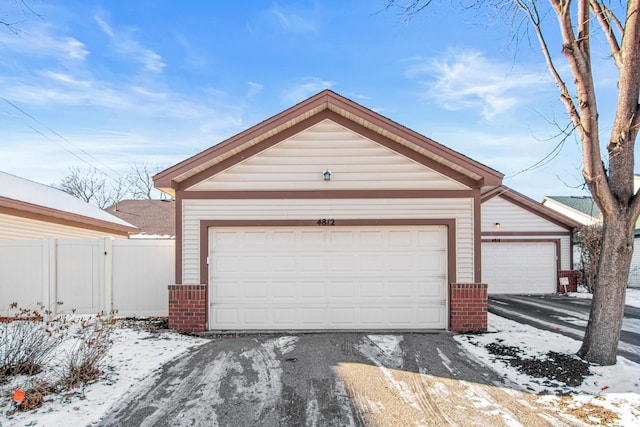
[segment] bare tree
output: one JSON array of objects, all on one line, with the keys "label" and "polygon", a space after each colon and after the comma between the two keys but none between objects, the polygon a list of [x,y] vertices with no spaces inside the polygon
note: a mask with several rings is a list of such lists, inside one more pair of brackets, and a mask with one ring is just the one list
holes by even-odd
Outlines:
[{"label": "bare tree", "polygon": [[32,15],[38,17],[42,17],[33,10],[25,0],[13,0],[17,7],[13,8],[9,7],[4,3],[0,8],[0,26],[4,27],[15,34],[19,34],[21,31],[18,26],[22,20],[9,18],[7,15],[14,9],[16,10],[20,9],[23,13],[27,11]]},{"label": "bare tree", "polygon": [[587,288],[588,292],[592,293],[595,288],[599,263],[602,244],[602,226],[597,224],[581,226],[576,234],[576,242],[579,246],[580,250],[580,263],[578,273],[578,277],[579,283]]},{"label": "bare tree", "polygon": [[126,199],[153,199],[154,190],[152,176],[161,168],[145,163],[133,163],[129,173],[124,177],[111,178],[95,168],[85,169],[75,166],[71,168],[70,173],[59,182],[53,186],[78,198],[101,208],[105,208]]},{"label": "bare tree", "polygon": [[128,188],[124,180],[118,179],[112,184],[107,183],[107,177],[96,169],[91,169],[83,170],[78,167],[72,167],[70,173],[57,184],[53,186],[86,202],[93,204],[102,209],[115,203],[123,199],[128,192]]},{"label": "bare tree", "polygon": [[[634,227],[640,211],[640,197],[634,193],[633,183],[634,167],[634,148],[640,125],[640,0],[631,0],[617,4],[599,0],[550,0],[546,2],[539,0],[478,0],[478,6],[495,8],[497,12],[510,14],[511,18],[520,16],[530,25],[538,40],[544,60],[560,92],[560,100],[567,112],[573,128],[581,141],[584,179],[603,215],[603,233],[600,259],[590,316],[583,342],[577,354],[586,360],[604,365],[615,364],[623,316],[625,293],[633,249]],[[595,84],[592,68],[591,42],[598,39],[593,35],[599,27],[618,72],[618,99],[607,147],[607,158],[603,159],[600,147],[599,118]],[[562,43],[559,47],[567,61],[572,79],[568,86],[552,57],[547,35],[551,24],[542,20],[555,16]],[[404,14],[410,17],[431,5],[432,0],[409,0],[400,4],[400,0],[389,0],[388,5],[401,7]]]},{"label": "bare tree", "polygon": [[127,178],[132,198],[137,199],[153,199],[152,194],[154,190],[153,180],[152,178],[154,174],[158,172],[160,168],[151,166],[149,163],[140,163],[134,162],[131,166],[131,170]]}]

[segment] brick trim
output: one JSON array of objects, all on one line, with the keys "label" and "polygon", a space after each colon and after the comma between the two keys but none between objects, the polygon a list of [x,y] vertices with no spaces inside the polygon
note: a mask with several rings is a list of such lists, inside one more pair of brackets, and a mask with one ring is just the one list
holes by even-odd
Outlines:
[{"label": "brick trim", "polygon": [[169,328],[190,333],[198,333],[206,331],[207,285],[168,285],[169,295]]},{"label": "brick trim", "polygon": [[[578,271],[574,270],[565,270],[563,271],[559,271],[558,277],[561,278],[565,277],[569,279],[569,282],[566,289],[567,292],[577,292],[578,276]],[[564,287],[560,285],[560,280],[558,280],[558,293],[562,294],[566,293]]]},{"label": "brick trim", "polygon": [[449,287],[449,329],[453,332],[463,333],[474,332],[487,332],[487,319],[488,289],[487,284],[477,283],[451,283]]}]

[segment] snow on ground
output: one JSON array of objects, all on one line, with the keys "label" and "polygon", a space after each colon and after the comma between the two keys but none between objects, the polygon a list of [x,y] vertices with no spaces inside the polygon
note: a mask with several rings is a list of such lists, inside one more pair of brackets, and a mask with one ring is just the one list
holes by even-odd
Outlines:
[{"label": "snow on ground", "polygon": [[70,395],[57,395],[47,396],[45,403],[40,408],[27,412],[18,412],[8,417],[5,413],[13,407],[10,402],[13,388],[11,383],[0,387],[0,426],[73,426],[90,425],[98,420],[117,402],[123,399],[136,399],[132,393],[135,385],[158,369],[165,363],[179,356],[189,348],[203,344],[209,340],[168,332],[155,332],[123,327],[115,330],[113,338],[113,345],[110,351],[109,372],[105,378],[86,387],[82,396],[82,390]]},{"label": "snow on ground", "polygon": [[[192,347],[201,345],[208,340],[165,331],[155,332],[131,328],[118,328],[114,336],[114,344],[110,352],[110,371],[106,378],[86,387],[83,396],[81,391],[70,395],[48,396],[44,406],[29,412],[20,412],[10,416],[5,415],[12,407],[10,401],[13,388],[11,383],[0,386],[0,426],[50,426],[89,425],[97,423],[115,403],[126,399],[135,400],[135,385],[155,372],[165,363],[178,357]],[[531,392],[547,394],[543,399],[554,401],[559,405],[566,404],[566,399],[551,395],[550,391],[561,389],[562,385],[548,383],[521,373],[489,352],[484,346],[497,341],[522,349],[523,355],[540,357],[550,351],[574,354],[580,346],[580,342],[558,334],[524,325],[489,314],[489,333],[478,335],[462,335],[454,337],[472,356],[496,370],[508,381]],[[590,366],[591,373],[580,386],[570,388],[572,406],[593,405],[610,409],[619,415],[618,425],[640,425],[640,365],[619,357],[616,366],[606,367]],[[365,343],[357,348],[377,365],[401,368],[402,362],[400,346],[401,336],[391,335],[370,335]],[[277,348],[285,355],[295,346],[296,337],[282,337],[272,343],[272,348]],[[628,289],[626,304],[640,308],[640,289]],[[408,396],[408,391],[396,384],[402,393]],[[319,409],[309,406],[308,411],[313,412]],[[586,297],[582,292],[571,296]]]},{"label": "snow on ground", "polygon": [[[634,306],[632,307],[640,308],[640,288],[627,288],[625,301],[625,305]],[[592,299],[592,294],[582,290],[578,292],[569,292],[568,296],[575,298],[588,299]]]},{"label": "snow on ground", "polygon": [[626,294],[625,305],[633,306],[634,307],[640,308],[640,288],[628,288]]},{"label": "snow on ground", "polygon": [[560,390],[571,395],[575,405],[591,404],[609,409],[617,413],[619,417],[618,426],[640,425],[640,365],[619,356],[617,365],[605,367],[590,365],[591,375],[587,376],[581,386],[571,387],[545,379],[538,379],[521,373],[506,362],[491,354],[485,346],[496,342],[522,349],[521,357],[532,357],[545,358],[545,354],[550,351],[575,355],[582,342],[548,331],[539,329],[503,318],[489,313],[489,333],[478,335],[461,335],[454,337],[464,348],[481,362],[490,366],[507,380],[533,393],[546,394],[546,399],[559,401],[558,397],[551,396]]}]

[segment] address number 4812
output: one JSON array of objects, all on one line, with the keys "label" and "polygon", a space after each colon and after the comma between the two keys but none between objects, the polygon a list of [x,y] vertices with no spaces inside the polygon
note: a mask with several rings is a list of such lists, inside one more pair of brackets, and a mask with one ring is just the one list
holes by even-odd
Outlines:
[{"label": "address number 4812", "polygon": [[335,224],[335,219],[320,219],[315,223],[320,226],[334,226]]}]

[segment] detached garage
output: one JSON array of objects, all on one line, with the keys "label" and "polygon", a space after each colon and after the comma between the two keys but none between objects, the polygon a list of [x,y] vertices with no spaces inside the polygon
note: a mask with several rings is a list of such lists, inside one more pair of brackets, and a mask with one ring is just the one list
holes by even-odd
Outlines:
[{"label": "detached garage", "polygon": [[483,294],[486,302],[486,286],[481,283],[481,233],[480,208],[483,195],[500,187],[503,175],[330,91],[325,91],[154,176],[156,187],[176,197],[176,284],[170,287],[170,322],[175,328],[194,331],[208,330],[368,330],[429,329],[480,330],[486,327],[486,313],[482,304]]},{"label": "detached garage", "polygon": [[489,294],[547,294],[556,293],[558,289],[559,276],[573,267],[572,231],[580,225],[576,222],[506,187],[502,186],[483,195],[482,210],[482,280],[489,284],[488,290]]}]

